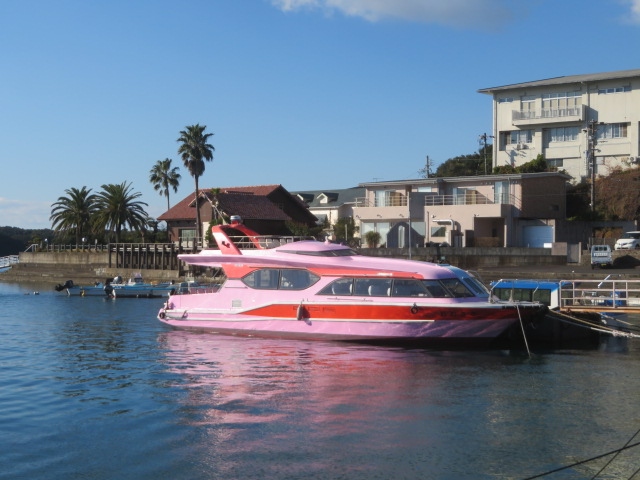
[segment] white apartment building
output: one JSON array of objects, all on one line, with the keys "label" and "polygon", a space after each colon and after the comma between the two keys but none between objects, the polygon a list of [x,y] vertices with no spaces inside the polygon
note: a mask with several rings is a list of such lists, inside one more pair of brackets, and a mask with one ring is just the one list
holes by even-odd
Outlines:
[{"label": "white apartment building", "polygon": [[567,76],[490,88],[480,89],[479,93],[492,95],[494,148],[493,153],[493,166],[510,165],[515,167],[534,159],[540,154],[544,155],[548,163],[571,176],[574,183],[599,175],[607,176],[614,167],[626,168],[640,163],[640,69],[613,72]]}]

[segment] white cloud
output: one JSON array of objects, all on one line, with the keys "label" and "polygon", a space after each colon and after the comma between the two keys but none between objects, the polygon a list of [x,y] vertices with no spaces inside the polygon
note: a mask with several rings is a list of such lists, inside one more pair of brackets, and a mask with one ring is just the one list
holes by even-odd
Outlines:
[{"label": "white cloud", "polygon": [[[271,0],[273,5],[286,12],[308,9],[318,9],[330,14],[337,12],[349,16],[360,17],[372,22],[392,19],[425,23],[435,23],[454,26],[471,27],[483,29],[502,25],[512,17],[512,8],[522,8],[521,2],[508,2],[504,0]],[[634,0],[637,4],[640,0]]]},{"label": "white cloud", "polygon": [[631,13],[629,20],[629,21],[633,23],[640,24],[640,0],[629,0]]},{"label": "white cloud", "polygon": [[45,202],[14,200],[0,197],[0,226],[6,226],[30,229],[51,228],[51,223],[49,219],[52,204]]}]

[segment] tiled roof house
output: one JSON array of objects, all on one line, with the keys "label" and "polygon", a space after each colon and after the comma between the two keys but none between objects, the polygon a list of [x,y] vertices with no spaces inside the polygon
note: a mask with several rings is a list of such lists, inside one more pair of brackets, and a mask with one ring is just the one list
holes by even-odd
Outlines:
[{"label": "tiled roof house", "polygon": [[[239,215],[248,227],[262,234],[268,235],[275,234],[289,234],[285,222],[291,221],[311,226],[316,224],[317,219],[299,199],[291,194],[282,185],[264,185],[260,186],[233,187],[221,188],[216,195],[212,189],[200,189],[198,200],[198,205],[204,233],[207,229],[210,221],[219,214],[227,218],[233,215]],[[166,221],[170,241],[179,242],[185,246],[192,246],[192,242],[196,235],[196,205],[194,193],[190,194],[167,211],[158,217],[158,221]]]}]

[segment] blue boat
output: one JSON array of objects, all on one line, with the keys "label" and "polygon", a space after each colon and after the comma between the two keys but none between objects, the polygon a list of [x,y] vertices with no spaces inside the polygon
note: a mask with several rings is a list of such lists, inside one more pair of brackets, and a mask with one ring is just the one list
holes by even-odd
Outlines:
[{"label": "blue boat", "polygon": [[636,280],[613,279],[611,274],[603,280],[580,279],[568,280],[503,279],[489,283],[492,296],[502,300],[531,302],[537,301],[546,305],[550,309],[543,321],[536,324],[523,324],[521,329],[523,334],[531,343],[553,347],[566,347],[599,346],[603,339],[613,336],[623,336],[629,338],[637,338],[639,332],[624,321],[624,315],[630,312],[640,313],[640,283]]},{"label": "blue boat", "polygon": [[63,292],[70,296],[101,296],[111,298],[150,298],[167,297],[176,290],[176,286],[174,282],[170,282],[154,284],[144,282],[141,274],[137,274],[126,282],[119,276],[107,280],[103,283],[99,281],[92,285],[76,285],[72,280],[68,280],[63,284],[56,285],[55,291]]}]

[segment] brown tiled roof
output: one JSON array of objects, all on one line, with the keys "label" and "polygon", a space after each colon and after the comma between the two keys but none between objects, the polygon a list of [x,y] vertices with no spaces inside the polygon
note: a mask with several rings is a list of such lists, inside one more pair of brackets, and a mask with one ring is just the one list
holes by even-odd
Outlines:
[{"label": "brown tiled roof", "polygon": [[[268,220],[287,220],[291,218],[270,201],[267,196],[282,185],[264,185],[258,186],[221,188],[218,196],[219,208],[223,213],[230,215],[239,215],[244,218],[256,218]],[[157,218],[159,221],[188,220],[195,218],[195,209],[194,194],[193,192]],[[200,189],[200,194],[210,198],[211,189]]]},{"label": "brown tiled roof", "polygon": [[225,214],[229,216],[234,215],[239,215],[245,220],[249,219],[272,220],[282,220],[284,221],[291,220],[289,216],[272,202],[266,196],[247,193],[221,193],[217,195],[218,202],[218,209]]}]

